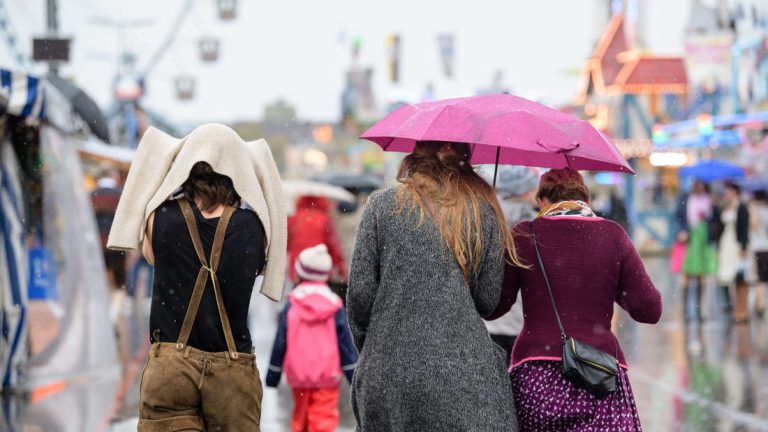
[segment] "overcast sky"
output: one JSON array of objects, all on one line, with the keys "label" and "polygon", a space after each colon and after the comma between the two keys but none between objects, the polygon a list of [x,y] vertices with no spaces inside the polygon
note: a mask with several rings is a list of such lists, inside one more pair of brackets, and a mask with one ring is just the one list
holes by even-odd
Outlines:
[{"label": "overcast sky", "polygon": [[[466,1],[436,0],[321,0],[240,0],[237,20],[225,22],[217,18],[215,0],[196,0],[171,50],[149,77],[146,105],[175,121],[234,121],[260,118],[264,105],[282,97],[297,107],[300,118],[336,121],[345,72],[350,62],[349,47],[354,36],[362,40],[361,62],[375,67],[375,90],[380,100],[393,91],[385,71],[387,56],[386,35],[398,32],[402,39],[401,90],[420,93],[428,82],[434,82],[440,97],[470,94],[489,85],[496,70],[503,70],[506,84],[521,96],[535,96],[553,104],[569,102],[578,90],[578,70],[589,55],[598,35],[598,9],[606,0],[480,0]],[[124,32],[127,46],[137,54],[140,69],[160,44],[184,0],[59,0],[61,32],[74,38],[72,62],[61,72],[83,86],[103,107],[110,103],[112,81],[116,71],[119,41],[117,29],[97,23],[106,19],[136,21],[142,25]],[[681,54],[690,0],[642,0],[641,23],[643,42],[656,53]],[[44,0],[5,0],[11,19],[21,41],[21,49],[30,52],[31,36],[45,31]],[[437,41],[439,33],[456,34],[456,78],[452,81],[442,79]],[[203,36],[214,36],[222,41],[221,60],[213,65],[199,61],[196,41]],[[196,99],[182,103],[175,98],[173,79],[182,73],[197,77],[198,91]],[[6,45],[0,41],[0,65],[14,67]]]}]

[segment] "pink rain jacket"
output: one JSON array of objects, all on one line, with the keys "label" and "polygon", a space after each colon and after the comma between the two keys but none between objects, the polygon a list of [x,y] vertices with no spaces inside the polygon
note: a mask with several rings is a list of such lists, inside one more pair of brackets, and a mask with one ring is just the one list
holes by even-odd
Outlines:
[{"label": "pink rain jacket", "polygon": [[333,388],[338,387],[343,376],[340,357],[335,316],[342,307],[342,300],[323,283],[303,282],[289,296],[290,308],[287,315],[287,346],[283,367],[289,385],[293,388]]}]

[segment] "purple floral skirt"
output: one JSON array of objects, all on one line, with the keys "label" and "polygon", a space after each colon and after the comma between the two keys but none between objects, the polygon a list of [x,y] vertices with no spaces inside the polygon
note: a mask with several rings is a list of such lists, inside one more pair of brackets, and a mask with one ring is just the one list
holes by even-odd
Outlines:
[{"label": "purple floral skirt", "polygon": [[597,398],[586,391],[575,387],[561,376],[561,361],[541,361],[540,360],[524,362],[510,371],[520,432],[535,431],[539,432],[572,431],[584,432],[589,431],[642,431],[633,394],[631,389],[626,370],[620,368],[617,384],[617,391],[602,398]]}]

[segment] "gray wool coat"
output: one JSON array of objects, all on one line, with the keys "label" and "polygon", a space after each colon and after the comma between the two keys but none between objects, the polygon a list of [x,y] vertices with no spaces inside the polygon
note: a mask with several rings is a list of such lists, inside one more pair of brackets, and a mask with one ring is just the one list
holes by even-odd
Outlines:
[{"label": "gray wool coat", "polygon": [[517,427],[511,384],[505,369],[504,351],[491,341],[481,317],[493,312],[499,300],[504,267],[501,236],[491,205],[484,205],[481,215],[485,252],[477,272],[470,272],[474,291],[470,292],[458,263],[448,248],[441,245],[440,233],[428,216],[419,227],[417,212],[395,212],[397,186],[372,195],[362,215],[352,260],[347,297],[347,309],[351,331],[360,356],[352,384],[352,403],[359,431],[516,431]]}]

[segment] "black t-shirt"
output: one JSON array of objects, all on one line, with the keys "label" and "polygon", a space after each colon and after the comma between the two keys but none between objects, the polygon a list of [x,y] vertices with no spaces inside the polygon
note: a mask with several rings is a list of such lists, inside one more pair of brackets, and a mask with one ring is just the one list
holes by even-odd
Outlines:
[{"label": "black t-shirt", "polygon": [[[181,209],[177,201],[167,201],[156,210],[152,233],[152,245],[155,258],[155,273],[150,318],[150,337],[153,342],[177,342],[201,264],[197,256]],[[255,212],[238,208],[233,215],[227,228],[217,275],[237,350],[244,353],[250,353],[252,344],[247,322],[249,302],[256,276],[262,271],[265,263],[265,236],[263,226]],[[228,351],[218,312],[211,278],[209,277],[187,345],[202,350],[212,352]],[[205,219],[193,202],[192,206],[206,257],[210,258],[211,249],[219,218]]]}]

